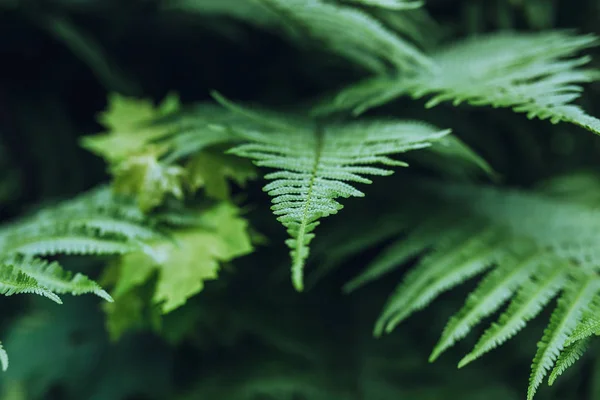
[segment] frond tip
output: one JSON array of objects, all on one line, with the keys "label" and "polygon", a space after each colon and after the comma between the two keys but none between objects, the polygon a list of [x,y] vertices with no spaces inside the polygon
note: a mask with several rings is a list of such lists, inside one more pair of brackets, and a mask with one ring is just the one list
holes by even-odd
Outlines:
[{"label": "frond tip", "polygon": [[309,253],[309,246],[320,219],[336,213],[343,207],[336,198],[361,197],[365,194],[349,183],[372,183],[365,175],[385,176],[393,173],[392,169],[373,165],[377,164],[389,167],[407,165],[403,162],[392,159],[389,155],[427,147],[433,142],[448,134],[450,130],[441,130],[421,122],[390,120],[378,120],[318,126],[306,121],[295,124],[260,115],[249,110],[244,110],[217,96],[221,103],[235,111],[265,122],[263,132],[242,130],[237,133],[248,142],[231,149],[232,154],[253,159],[258,166],[276,169],[264,177],[272,181],[263,188],[273,199],[272,209],[291,237],[285,243],[291,248],[293,284],[298,291],[303,290],[303,268]]}]

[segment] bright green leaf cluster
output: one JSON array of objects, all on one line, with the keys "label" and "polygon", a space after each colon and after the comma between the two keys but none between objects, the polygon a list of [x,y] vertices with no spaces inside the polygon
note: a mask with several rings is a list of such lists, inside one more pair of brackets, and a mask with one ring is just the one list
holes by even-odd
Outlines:
[{"label": "bright green leaf cluster", "polygon": [[[114,282],[113,296],[116,303],[107,306],[109,328],[113,337],[118,337],[139,319],[134,315],[142,311],[144,300],[138,297],[140,288],[156,275],[156,282],[152,284],[149,302],[158,306],[162,313],[168,313],[184,304],[187,299],[201,291],[205,281],[217,278],[220,265],[251,252],[253,248],[249,235],[247,223],[239,214],[239,210],[232,204],[221,202],[209,209],[197,212],[195,217],[197,226],[175,229],[168,237],[149,242],[143,250],[129,253],[119,258],[117,265],[108,272],[112,275],[106,279]],[[119,323],[115,318],[121,318],[123,322]]]}]

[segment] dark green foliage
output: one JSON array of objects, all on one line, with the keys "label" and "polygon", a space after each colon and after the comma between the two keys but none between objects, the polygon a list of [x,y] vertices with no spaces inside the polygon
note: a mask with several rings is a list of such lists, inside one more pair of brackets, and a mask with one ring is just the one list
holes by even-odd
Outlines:
[{"label": "dark green foliage", "polygon": [[0,52],[6,71],[0,83],[0,292],[2,296],[0,327],[0,399],[90,399],[97,400],[188,399],[251,400],[531,399],[596,400],[600,393],[596,335],[600,334],[600,213],[599,143],[597,2],[489,0],[252,0],[46,1],[0,0]]}]

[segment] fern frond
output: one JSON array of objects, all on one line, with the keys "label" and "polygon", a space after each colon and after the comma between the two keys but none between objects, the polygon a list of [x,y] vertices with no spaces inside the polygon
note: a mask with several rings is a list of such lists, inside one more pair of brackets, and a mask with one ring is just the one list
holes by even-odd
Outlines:
[{"label": "fern frond", "polygon": [[[370,264],[364,271],[345,285],[343,290],[350,292],[390,272],[398,266],[404,264],[407,260],[432,247],[438,240],[441,225],[448,229],[454,224],[458,222],[453,216],[447,217],[441,216],[441,218],[432,218],[425,221],[410,232],[401,240],[396,241],[382,251]],[[404,221],[399,218],[394,218],[395,221],[399,221],[395,225],[396,231],[402,227],[408,229],[409,226],[415,222],[410,218],[405,218],[409,221]],[[449,246],[448,241],[443,246]]]},{"label": "fern frond", "polygon": [[267,121],[264,132],[241,130],[237,133],[248,142],[234,147],[230,152],[239,156],[255,160],[256,165],[277,170],[264,176],[272,181],[263,188],[273,199],[272,211],[287,229],[290,237],[285,243],[291,248],[292,266],[292,281],[297,290],[303,290],[303,268],[309,253],[309,246],[320,219],[336,213],[343,207],[336,198],[361,197],[365,194],[348,183],[372,183],[365,175],[383,176],[392,174],[392,170],[371,165],[380,164],[386,167],[407,165],[388,157],[393,154],[426,147],[432,142],[450,133],[420,122],[386,120],[358,122],[325,126],[312,126],[308,123],[296,126],[267,119],[248,110],[243,110],[221,98],[221,103],[237,112],[243,112],[255,119],[263,119]]},{"label": "fern frond", "polygon": [[165,3],[164,8],[191,12],[213,18],[221,16],[232,17],[263,28],[280,30],[282,35],[305,46],[307,39],[322,43],[334,52],[353,61],[369,70],[385,73],[390,67],[404,71],[431,66],[430,60],[412,42],[415,36],[410,34],[420,30],[416,36],[428,36],[424,26],[404,24],[397,32],[406,33],[406,27],[413,31],[402,38],[380,22],[387,18],[376,18],[376,12],[368,13],[354,6],[368,6],[374,11],[401,11],[405,13],[417,10],[425,2],[418,0],[343,0],[338,2],[323,0],[224,0],[217,2],[210,0],[175,0]]},{"label": "fern frond", "polygon": [[124,254],[133,250],[136,247],[131,244],[115,240],[110,240],[92,237],[86,237],[81,234],[74,233],[60,233],[57,232],[46,235],[29,237],[20,237],[14,238],[6,244],[6,249],[10,248],[10,252],[32,256],[47,256],[60,254],[75,255],[101,255]]},{"label": "fern frond", "polygon": [[73,274],[65,270],[56,262],[49,262],[38,257],[58,255],[121,255],[136,251],[148,249],[148,243],[166,236],[159,231],[150,217],[144,216],[132,201],[116,198],[107,187],[100,187],[71,200],[41,210],[12,224],[7,224],[0,229],[0,273],[3,277],[1,293],[8,295],[18,293],[33,293],[45,296],[57,302],[61,302],[57,294],[69,293],[75,295],[91,293],[111,302],[111,297],[96,283],[81,273]]},{"label": "fern frond", "polygon": [[[415,46],[399,37],[385,27],[375,18],[355,8],[326,2],[322,0],[258,0],[264,5],[283,16],[297,26],[299,30],[324,43],[334,51],[373,71],[382,73],[386,71],[388,64],[401,71],[411,71],[417,69],[427,69],[431,67],[431,61],[419,50]],[[386,1],[387,4],[408,2]],[[380,0],[376,3],[384,4]]]},{"label": "fern frond", "polygon": [[582,89],[580,85],[599,79],[598,71],[581,67],[590,61],[589,57],[572,58],[575,54],[598,43],[595,36],[580,36],[567,32],[553,31],[540,33],[501,33],[471,38],[442,49],[431,55],[435,67],[430,70],[424,70],[413,77],[376,77],[345,90],[331,102],[325,103],[316,111],[322,113],[351,108],[358,114],[367,109],[390,101],[399,96],[409,95],[416,99],[432,95],[426,107],[433,107],[444,101],[452,101],[454,105],[466,102],[473,105],[511,108],[516,112],[526,113],[529,118],[550,119],[554,124],[563,121],[573,123],[600,134],[600,120],[588,115],[579,107],[570,103],[579,98]]},{"label": "fern frond", "polygon": [[[486,270],[491,269],[467,299],[465,305],[449,321],[431,355],[431,361],[471,331],[474,326],[496,311],[508,300],[514,297],[500,317],[481,337],[471,352],[459,362],[462,367],[502,344],[517,333],[558,294],[559,301],[538,348],[532,367],[528,398],[532,399],[541,382],[566,347],[573,346],[557,366],[551,381],[576,359],[583,348],[575,345],[598,331],[597,312],[600,302],[600,280],[597,276],[600,217],[597,206],[547,196],[542,192],[534,193],[441,183],[420,183],[413,187],[413,197],[397,205],[394,215],[400,220],[399,232],[403,237],[391,245],[366,268],[364,272],[347,286],[353,289],[381,275],[420,253],[426,253],[390,297],[375,328],[376,334],[390,330],[415,311],[425,307],[441,293]],[[411,220],[416,227],[407,230]]]},{"label": "fern frond", "polygon": [[549,377],[548,385],[552,385],[561,374],[568,368],[581,358],[587,349],[589,344],[589,339],[584,339],[571,344],[567,347],[561,352],[551,373]]},{"label": "fern frond", "polygon": [[46,297],[59,304],[62,304],[61,299],[56,295],[39,284],[36,280],[13,266],[4,264],[0,268],[0,293],[9,296],[16,294],[23,294],[32,293]]},{"label": "fern frond", "polygon": [[576,342],[584,340],[594,335],[598,335],[600,332],[600,319],[597,313],[597,308],[594,308],[588,317],[583,319],[582,323],[577,326],[565,344],[567,346],[569,346]]},{"label": "fern frond", "polygon": [[92,293],[110,302],[113,301],[110,295],[105,291],[95,282],[91,280],[85,275],[78,273],[74,275],[62,268],[58,262],[50,262],[38,259],[26,259],[10,262],[11,265],[37,281],[39,285],[55,293],[62,294],[69,293],[73,295],[78,295]]},{"label": "fern frond", "polygon": [[468,334],[472,327],[484,318],[495,312],[504,302],[510,298],[523,281],[535,273],[540,266],[538,261],[539,255],[536,252],[520,255],[514,259],[510,256],[498,262],[499,266],[485,277],[474,291],[469,295],[463,308],[452,317],[445,328],[439,341],[435,347],[430,357],[430,361],[434,361],[443,352]]},{"label": "fern frond", "polygon": [[490,267],[501,248],[494,246],[498,241],[498,236],[496,232],[474,225],[457,234],[454,240],[449,240],[439,247],[437,251],[422,259],[421,263],[406,276],[405,280],[391,297],[384,309],[376,325],[375,332],[378,336],[384,331],[390,332],[401,322],[414,312],[427,306],[441,293]]},{"label": "fern frond", "polygon": [[498,321],[492,324],[483,334],[471,352],[461,359],[458,365],[459,369],[499,346],[515,335],[547,305],[557,294],[564,285],[567,278],[567,271],[559,265],[548,263],[539,270],[535,277],[531,277],[523,282],[521,287],[505,312],[499,317]]},{"label": "fern frond", "polygon": [[600,279],[593,274],[570,282],[566,286],[556,308],[551,317],[549,326],[545,330],[542,338],[538,345],[538,349],[533,361],[527,398],[532,400],[543,379],[552,367],[564,348],[566,341],[579,322],[583,313],[588,310],[589,305],[598,294],[600,290]]}]

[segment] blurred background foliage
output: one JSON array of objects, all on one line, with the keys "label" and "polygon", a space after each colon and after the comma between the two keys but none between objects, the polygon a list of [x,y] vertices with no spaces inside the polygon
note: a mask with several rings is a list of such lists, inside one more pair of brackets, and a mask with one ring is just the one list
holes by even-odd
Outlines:
[{"label": "blurred background foliage", "polygon": [[[158,322],[150,318],[156,310],[139,310],[139,329],[113,341],[107,336],[101,302],[94,298],[68,298],[62,306],[27,296],[1,298],[0,325],[5,346],[11,355],[11,368],[0,377],[2,400],[43,399],[139,400],[146,399],[220,399],[359,400],[418,399],[508,400],[522,398],[535,345],[546,322],[548,311],[501,350],[462,370],[456,370],[456,357],[472,347],[474,337],[461,343],[439,361],[429,366],[426,359],[448,316],[459,307],[471,286],[451,292],[391,335],[375,340],[370,331],[395,278],[376,283],[348,297],[340,292],[342,284],[372,258],[377,249],[354,258],[351,263],[318,281],[308,292],[299,295],[289,286],[286,250],[277,246],[261,249],[235,263],[235,274],[225,268],[219,280],[207,283],[204,292]],[[274,105],[288,105],[306,102],[364,76],[367,72],[314,46],[297,46],[272,26],[273,20],[240,0],[0,0],[0,196],[2,221],[8,221],[41,204],[74,195],[108,179],[103,161],[79,147],[78,138],[101,130],[94,117],[105,107],[108,92],[161,100],[171,91],[179,94],[184,104],[207,100],[213,88],[232,98]],[[506,110],[441,107],[425,111],[419,101],[399,100],[374,112],[409,116],[450,127],[489,161],[505,182],[524,187],[556,173],[597,165],[599,141],[571,125],[529,121]],[[424,46],[458,37],[502,29],[537,30],[562,27],[600,34],[600,0],[428,0],[425,7],[430,17],[417,23],[438,23],[441,30],[422,41]],[[557,385],[540,389],[540,400],[600,400],[600,358],[594,348]],[[249,204],[258,204],[248,214],[255,228],[267,237],[281,235],[281,229],[272,219],[259,184],[248,189]],[[69,259],[67,266],[98,277],[103,262]],[[599,86],[589,85],[583,106],[593,115],[600,115]],[[386,200],[375,195],[369,199],[347,203],[357,214]],[[334,219],[324,222],[322,237],[337,225]],[[594,67],[600,65],[600,55],[595,53]],[[403,186],[385,182],[385,189]],[[385,16],[393,27],[392,14]]]}]

